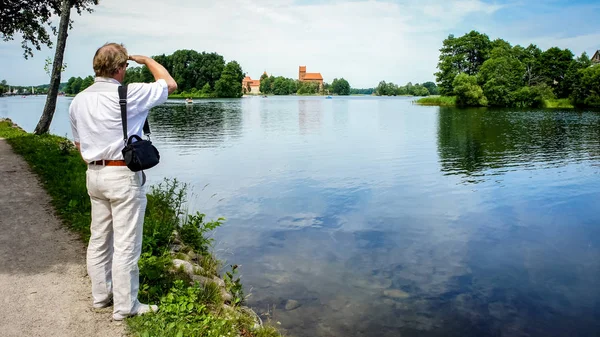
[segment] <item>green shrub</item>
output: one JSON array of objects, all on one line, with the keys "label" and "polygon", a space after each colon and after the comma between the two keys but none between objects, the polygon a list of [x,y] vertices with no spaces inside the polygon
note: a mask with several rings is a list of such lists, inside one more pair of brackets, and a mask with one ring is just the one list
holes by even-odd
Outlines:
[{"label": "green shrub", "polygon": [[207,237],[207,233],[220,226],[225,220],[224,218],[219,218],[214,221],[204,222],[205,214],[197,212],[196,214],[188,215],[184,222],[179,229],[180,237],[184,243],[194,249],[194,251],[203,255],[207,254],[209,249],[213,242],[212,238]]},{"label": "green shrub", "polygon": [[456,104],[460,106],[487,106],[488,104],[487,98],[484,96],[482,88],[477,84],[477,79],[475,76],[471,76],[464,73],[457,75],[453,82],[454,92],[456,96]]}]

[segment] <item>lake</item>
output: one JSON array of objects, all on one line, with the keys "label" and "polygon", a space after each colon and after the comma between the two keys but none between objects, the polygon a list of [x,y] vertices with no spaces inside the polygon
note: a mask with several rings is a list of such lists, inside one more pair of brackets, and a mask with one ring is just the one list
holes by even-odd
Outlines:
[{"label": "lake", "polygon": [[[212,218],[225,216],[228,222],[215,232],[216,253],[226,264],[239,263],[249,305],[291,336],[599,336],[600,324],[600,113],[593,111],[559,110],[463,109],[416,106],[410,98],[342,97],[253,97],[236,100],[202,100],[189,107],[175,100],[153,110],[149,118],[154,132],[153,140],[161,152],[161,164],[148,172],[151,184],[173,176],[191,185],[190,211],[200,211]],[[44,105],[44,97],[0,98],[0,117],[9,117],[29,131],[33,131]],[[70,136],[68,113],[69,98],[60,97],[51,132]]]}]

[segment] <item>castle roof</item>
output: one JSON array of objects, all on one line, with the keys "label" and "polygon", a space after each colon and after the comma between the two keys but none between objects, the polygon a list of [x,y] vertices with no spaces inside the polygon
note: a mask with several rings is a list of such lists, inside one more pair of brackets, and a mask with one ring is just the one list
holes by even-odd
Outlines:
[{"label": "castle roof", "polygon": [[323,80],[323,78],[321,74],[319,73],[306,73],[304,77],[304,80]]},{"label": "castle roof", "polygon": [[251,86],[260,86],[260,80],[252,80],[251,77],[247,76],[243,79],[242,84],[245,86],[249,84]]}]

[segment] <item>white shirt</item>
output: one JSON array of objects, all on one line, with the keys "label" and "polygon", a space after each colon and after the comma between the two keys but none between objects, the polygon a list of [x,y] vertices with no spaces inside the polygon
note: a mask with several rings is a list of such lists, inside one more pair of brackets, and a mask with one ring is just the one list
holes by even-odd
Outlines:
[{"label": "white shirt", "polygon": [[[123,160],[122,151],[124,144],[118,88],[121,84],[116,79],[96,77],[95,83],[77,95],[71,103],[69,111],[73,137],[75,142],[80,143],[81,155],[86,162],[101,160]],[[152,83],[137,83],[129,84],[127,96],[127,127],[128,137],[135,135],[142,136],[143,126],[150,109],[165,102],[168,97],[168,89],[166,81],[162,79]]]}]

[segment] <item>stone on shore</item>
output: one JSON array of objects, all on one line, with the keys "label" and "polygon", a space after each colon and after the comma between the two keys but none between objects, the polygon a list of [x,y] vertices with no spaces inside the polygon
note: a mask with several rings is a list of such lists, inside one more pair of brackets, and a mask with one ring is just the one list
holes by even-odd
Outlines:
[{"label": "stone on shore", "polygon": [[288,311],[294,310],[301,306],[301,305],[298,301],[290,299],[286,302],[285,307],[285,309]]}]

